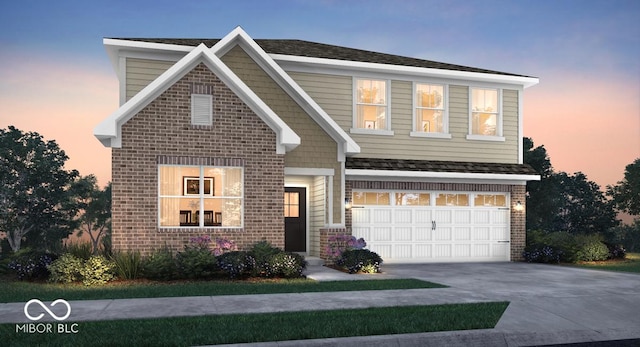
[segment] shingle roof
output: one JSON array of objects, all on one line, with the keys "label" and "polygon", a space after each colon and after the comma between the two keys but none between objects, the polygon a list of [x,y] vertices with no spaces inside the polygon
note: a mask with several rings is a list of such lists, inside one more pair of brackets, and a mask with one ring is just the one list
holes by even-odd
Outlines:
[{"label": "shingle roof", "polygon": [[[330,59],[406,66],[449,70],[523,77],[532,77],[528,76],[497,71],[433,61],[377,52],[300,40],[284,39],[256,39],[255,42],[266,52],[270,54],[277,54]],[[198,46],[201,42],[210,48],[214,45],[221,39],[195,39],[173,38],[118,38],[122,40],[167,44],[187,46]]]},{"label": "shingle roof", "polygon": [[381,159],[365,158],[358,158],[348,157],[345,165],[346,169],[379,170],[389,170],[439,172],[466,173],[507,174],[520,175],[537,175],[538,173],[533,168],[526,164],[479,163],[475,162],[432,161],[422,160]]}]

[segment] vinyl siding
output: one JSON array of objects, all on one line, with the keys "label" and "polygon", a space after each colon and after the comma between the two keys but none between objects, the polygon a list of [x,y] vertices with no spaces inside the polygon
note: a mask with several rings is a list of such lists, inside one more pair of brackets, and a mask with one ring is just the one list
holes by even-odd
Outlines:
[{"label": "vinyl siding", "polygon": [[289,95],[281,88],[277,84],[241,47],[236,46],[220,59],[235,73],[284,121],[301,137],[301,144],[296,148],[285,155],[285,167],[322,168],[329,168],[334,169],[334,206],[333,213],[334,219],[333,223],[341,223],[342,214],[340,197],[342,184],[341,179],[341,164],[337,161],[338,151],[338,145]]},{"label": "vinyl siding", "polygon": [[126,100],[130,99],[159,76],[176,63],[171,61],[166,61],[132,58],[126,58]]},{"label": "vinyl siding", "polygon": [[[391,125],[395,136],[349,134],[361,147],[359,157],[430,160],[511,163],[518,163],[518,90],[503,90],[503,130],[504,142],[474,141],[466,139],[469,129],[469,90],[467,86],[449,85],[449,128],[452,139],[444,139],[411,137],[413,113],[413,82],[392,80],[390,105]],[[352,77],[294,72],[289,72],[292,77],[348,134],[353,124],[353,102]]]}]

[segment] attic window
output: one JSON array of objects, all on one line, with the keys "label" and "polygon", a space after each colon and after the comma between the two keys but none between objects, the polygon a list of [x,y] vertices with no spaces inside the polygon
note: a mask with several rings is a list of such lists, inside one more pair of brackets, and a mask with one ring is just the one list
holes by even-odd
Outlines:
[{"label": "attic window", "polygon": [[202,94],[191,94],[191,121],[192,125],[208,126],[212,126],[212,95]]}]

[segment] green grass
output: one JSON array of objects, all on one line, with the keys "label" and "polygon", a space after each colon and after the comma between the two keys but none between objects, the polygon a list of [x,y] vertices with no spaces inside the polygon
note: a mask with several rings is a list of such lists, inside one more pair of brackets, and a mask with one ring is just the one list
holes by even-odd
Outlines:
[{"label": "green grass", "polygon": [[377,308],[250,314],[244,314],[175,318],[106,321],[98,322],[79,322],[77,328],[78,334],[59,334],[55,333],[31,334],[16,331],[16,324],[8,324],[0,325],[0,334],[4,344],[15,346],[51,345],[56,346],[180,346],[294,340],[354,336],[416,333],[425,332],[494,328],[508,305],[507,301],[490,303],[455,304],[447,305],[391,307]]},{"label": "green grass", "polygon": [[598,262],[588,262],[577,264],[576,265],[580,267],[602,270],[615,271],[625,272],[640,273],[640,253],[627,253],[626,259],[622,260],[614,260]]},{"label": "green grass", "polygon": [[201,296],[259,294],[314,292],[353,291],[427,288],[442,288],[446,286],[415,279],[392,279],[319,282],[307,279],[286,280],[249,282],[245,281],[213,281],[165,283],[161,282],[121,282],[111,283],[103,286],[87,287],[81,284],[66,284],[38,283],[14,281],[0,281],[0,302],[25,302],[33,298],[37,298],[41,300],[54,300],[60,298],[67,300],[84,300],[138,298]]}]

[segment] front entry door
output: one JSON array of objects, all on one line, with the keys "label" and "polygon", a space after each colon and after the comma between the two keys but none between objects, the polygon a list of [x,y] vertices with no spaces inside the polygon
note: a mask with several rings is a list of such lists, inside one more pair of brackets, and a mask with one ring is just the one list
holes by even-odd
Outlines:
[{"label": "front entry door", "polygon": [[285,251],[300,252],[306,252],[306,188],[292,187],[285,187],[284,205],[285,227]]}]

